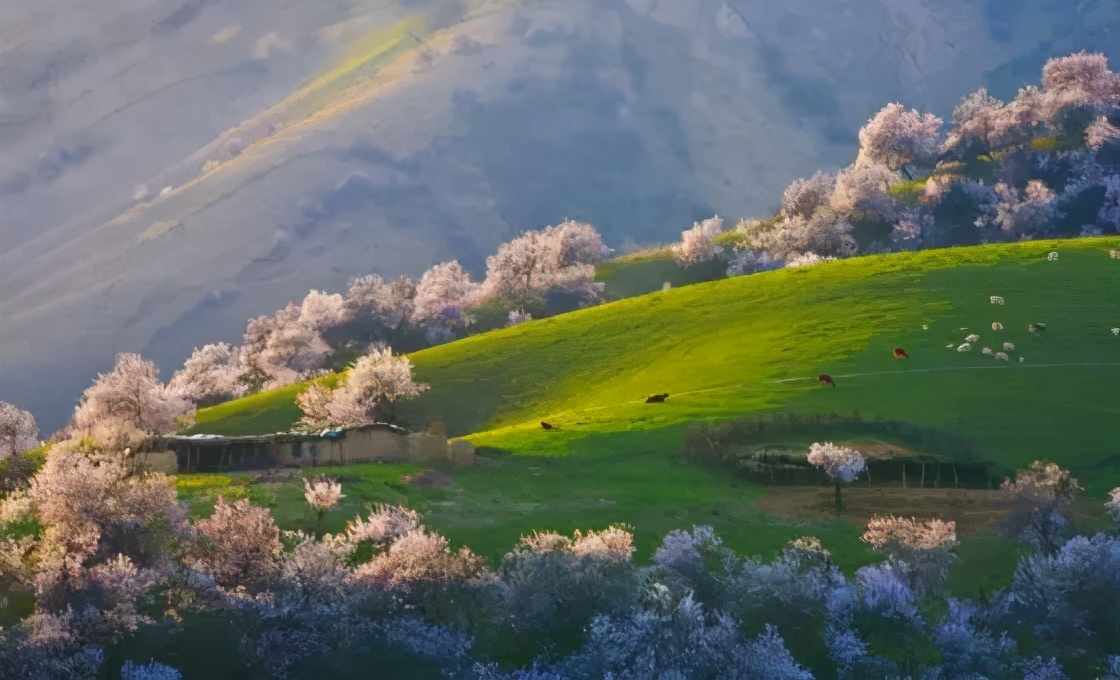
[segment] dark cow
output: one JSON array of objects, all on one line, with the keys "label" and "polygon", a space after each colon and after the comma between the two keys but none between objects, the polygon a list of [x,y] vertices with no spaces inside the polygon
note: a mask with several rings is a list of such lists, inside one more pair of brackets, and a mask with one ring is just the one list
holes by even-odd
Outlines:
[{"label": "dark cow", "polygon": [[554,426],[548,422],[542,421],[540,424],[542,428],[546,430],[550,430],[554,429]]},{"label": "dark cow", "polygon": [[824,374],[820,374],[818,379],[821,383],[828,384],[834,387],[836,386],[834,380],[830,375]]},{"label": "dark cow", "polygon": [[896,347],[893,351],[893,355],[895,359],[909,358],[909,357],[905,349],[901,347]]},{"label": "dark cow", "polygon": [[664,403],[670,394],[664,392],[663,394],[659,394],[648,397],[645,403]]}]

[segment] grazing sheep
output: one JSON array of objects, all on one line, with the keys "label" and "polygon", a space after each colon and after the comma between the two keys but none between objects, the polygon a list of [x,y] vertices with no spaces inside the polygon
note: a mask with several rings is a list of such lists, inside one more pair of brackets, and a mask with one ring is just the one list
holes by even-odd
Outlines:
[{"label": "grazing sheep", "polygon": [[988,347],[984,347],[982,350],[982,354],[987,356],[991,356],[994,352]]},{"label": "grazing sheep", "polygon": [[990,300],[991,304],[1000,305],[1004,305],[1004,298],[1000,296],[990,296]]},{"label": "grazing sheep", "polygon": [[1120,336],[1120,327],[1116,328],[1109,329],[1113,336]]},{"label": "grazing sheep", "polygon": [[1004,342],[1002,346],[1004,351],[1012,351],[1016,348],[1015,347],[1014,343],[1008,342]]},{"label": "grazing sheep", "polygon": [[1023,357],[1019,357],[1018,360],[1019,363],[1023,363],[1025,360],[1025,358]]},{"label": "grazing sheep", "polygon": [[1054,261],[1058,260],[1059,256],[1057,252],[1056,251],[1052,251],[1048,253],[1047,258],[1048,261]]},{"label": "grazing sheep", "polygon": [[993,322],[991,325],[992,330],[995,331],[999,331],[1003,330],[1003,325],[999,322]]},{"label": "grazing sheep", "polygon": [[659,394],[648,397],[645,403],[664,403],[670,394],[664,392],[663,394]]},{"label": "grazing sheep", "polygon": [[955,345],[951,343],[946,345],[946,348],[951,349],[952,349],[956,346]]},{"label": "grazing sheep", "polygon": [[1120,250],[1110,250],[1109,252],[1110,258],[1115,259],[1120,259]]},{"label": "grazing sheep", "polygon": [[965,342],[971,343],[975,342],[979,340],[979,336],[976,334],[971,334],[965,338]]},{"label": "grazing sheep", "polygon": [[1033,334],[1037,334],[1039,329],[1038,329],[1037,325],[1032,323],[1028,327],[1028,331]]},{"label": "grazing sheep", "polygon": [[965,331],[970,330],[966,327],[962,327],[958,329],[961,331]]},{"label": "grazing sheep", "polygon": [[956,351],[961,352],[969,352],[972,348],[971,344],[966,342],[960,345],[956,349]]},{"label": "grazing sheep", "polygon": [[1008,361],[1008,355],[1003,352],[997,352],[993,355],[995,359],[1004,361]]}]

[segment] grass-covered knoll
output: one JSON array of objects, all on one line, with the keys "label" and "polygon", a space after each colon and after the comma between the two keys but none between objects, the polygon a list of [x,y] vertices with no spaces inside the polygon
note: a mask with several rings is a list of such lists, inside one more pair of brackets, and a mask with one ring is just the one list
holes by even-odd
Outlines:
[{"label": "grass-covered knoll", "polygon": [[[430,488],[406,484],[405,478],[418,472],[416,465],[368,465],[324,471],[341,477],[348,497],[327,528],[336,529],[368,500],[401,502],[424,512],[429,525],[493,558],[533,529],[569,530],[625,522],[635,526],[640,556],[648,556],[666,530],[710,523],[739,551],[769,553],[787,539],[808,533],[820,536],[846,567],[864,563],[871,556],[855,539],[858,522],[779,518],[757,507],[763,490],[725,472],[682,463],[679,452],[686,423],[776,409],[860,414],[934,426],[975,442],[980,455],[1007,468],[1050,457],[1073,469],[1097,497],[1120,482],[1114,424],[1120,420],[1120,340],[1108,332],[1120,323],[1120,263],[1107,255],[1120,238],[1035,242],[860,258],[674,289],[477,336],[412,354],[418,377],[433,387],[409,407],[416,416],[441,415],[452,434],[469,436],[490,459],[486,465],[453,472],[450,485]],[[297,417],[292,401],[297,387],[201,411],[200,430],[219,432],[275,431]],[[1015,554],[980,536],[965,541],[954,582],[969,592]],[[271,484],[261,502],[272,503],[283,526],[311,526],[296,480]],[[980,354],[980,346],[1013,341],[1026,362],[1005,364]],[[965,355],[951,349],[973,330],[982,336],[974,351]],[[646,405],[644,397],[665,390],[672,395],[667,403]],[[839,386],[830,389],[815,382],[819,372],[832,373]],[[1038,337],[1026,333],[1027,324],[1044,320],[1048,329]],[[896,362],[889,350],[903,345],[913,358]],[[560,430],[543,432],[540,420],[556,423]],[[1004,296],[1004,307],[990,305],[989,295]],[[1057,263],[1044,258],[1051,248],[1061,252]],[[992,334],[992,321],[1004,323],[1003,333]]]}]

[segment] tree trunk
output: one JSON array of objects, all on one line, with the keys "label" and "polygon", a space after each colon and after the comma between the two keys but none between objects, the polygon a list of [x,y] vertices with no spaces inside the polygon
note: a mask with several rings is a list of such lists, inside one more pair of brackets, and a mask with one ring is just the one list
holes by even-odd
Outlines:
[{"label": "tree trunk", "polygon": [[841,484],[837,481],[835,484],[835,508],[837,513],[840,513],[842,510]]},{"label": "tree trunk", "polygon": [[921,465],[921,476],[920,485],[924,490],[924,482],[925,480],[926,466],[924,462]]},{"label": "tree trunk", "polygon": [[954,488],[959,490],[959,480],[957,467],[954,462],[953,467],[954,483]]},{"label": "tree trunk", "polygon": [[904,461],[902,464],[902,485],[904,489],[907,488],[907,465]]}]

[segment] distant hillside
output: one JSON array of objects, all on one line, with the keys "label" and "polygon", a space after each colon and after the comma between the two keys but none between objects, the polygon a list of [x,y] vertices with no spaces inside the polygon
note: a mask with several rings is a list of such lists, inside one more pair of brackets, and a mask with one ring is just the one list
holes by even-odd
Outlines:
[{"label": "distant hillside", "polygon": [[74,395],[120,351],[138,350],[158,361],[167,377],[194,345],[238,338],[245,318],[270,311],[314,287],[337,290],[355,273],[416,274],[437,260],[458,257],[477,270],[484,255],[515,232],[571,217],[592,221],[613,245],[666,240],[700,217],[766,213],[790,179],[849,161],[859,126],[887,100],[947,113],[962,93],[984,84],[1001,96],[1033,78],[1045,57],[1084,48],[1116,53],[1120,10],[1114,3],[989,0],[835,2],[739,0],[693,2],[457,0],[352,3],[188,2],[173,6],[117,0],[92,5],[76,0],[19,0],[0,7],[0,94],[4,100],[0,187],[5,212],[0,261],[0,394],[35,411],[46,430],[60,424],[71,406],[57,395]]},{"label": "distant hillside", "polygon": [[[1120,340],[1109,332],[1120,324],[1120,261],[1108,257],[1120,240],[1112,237],[1056,242],[1031,242],[865,257],[678,288],[476,336],[412,354],[417,377],[433,387],[409,407],[413,418],[442,417],[451,434],[522,455],[562,455],[578,440],[594,436],[606,454],[640,432],[654,433],[678,424],[777,409],[848,414],[852,412],[946,429],[973,442],[983,458],[1006,470],[1048,457],[1072,469],[1093,490],[1112,488],[1119,480],[1114,424],[1120,416],[1115,386],[1120,379]],[[225,433],[271,432],[288,427],[299,416],[293,402],[298,386],[200,410],[194,431]],[[985,345],[1000,350],[1004,341],[1016,345],[1007,364],[980,353]],[[954,351],[969,332],[981,335],[970,353]],[[837,389],[821,387],[815,378],[821,371],[835,376]],[[646,405],[646,395],[670,392],[667,404]],[[898,362],[890,356],[893,346],[905,347],[912,358]],[[540,430],[541,419],[560,426],[558,433]],[[1027,325],[1042,321],[1047,330],[1031,335]],[[1005,297],[1005,306],[991,305],[990,295]],[[1054,263],[1045,258],[1052,248],[1061,255]],[[997,333],[989,327],[996,320],[1006,329]]]}]

